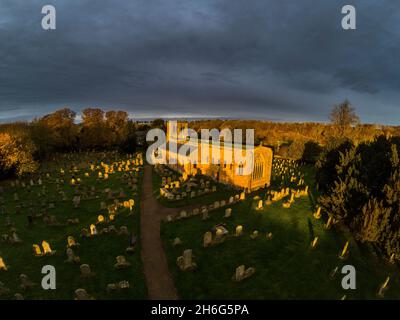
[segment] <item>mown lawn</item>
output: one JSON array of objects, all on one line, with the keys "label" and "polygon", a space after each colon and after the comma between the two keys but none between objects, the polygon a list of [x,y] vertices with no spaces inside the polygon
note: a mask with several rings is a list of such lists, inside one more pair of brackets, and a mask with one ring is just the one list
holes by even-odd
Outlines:
[{"label": "mown lawn", "polygon": [[[341,299],[345,294],[347,299],[377,299],[377,290],[388,275],[392,276],[389,289],[384,298],[393,299],[400,297],[400,287],[397,268],[374,257],[369,250],[361,252],[355,242],[350,239],[350,256],[345,260],[340,260],[338,256],[348,238],[334,229],[325,230],[323,226],[324,219],[317,220],[312,216],[313,210],[309,197],[303,197],[295,200],[290,209],[282,209],[282,201],[277,202],[259,212],[254,209],[257,201],[248,196],[245,201],[232,206],[232,218],[223,218],[225,208],[210,213],[210,220],[202,221],[200,216],[163,224],[161,231],[168,257],[170,269],[174,277],[179,296],[184,299]],[[230,237],[221,245],[203,248],[203,234],[218,223],[226,223],[230,235],[234,234],[235,227],[240,224],[244,226],[244,235],[240,237]],[[177,257],[182,255],[183,249],[193,249],[194,259],[198,266],[197,270],[184,272],[180,271],[176,264]],[[356,290],[342,290],[341,281],[343,276],[340,272],[342,266],[347,264],[353,265],[356,269]],[[243,264],[247,267],[253,267],[257,270],[253,276],[239,283],[235,283],[231,279],[237,266]],[[177,247],[172,247],[172,239],[179,237],[183,244]],[[310,249],[310,244],[316,235],[319,239],[316,249]],[[335,278],[331,281],[329,274],[338,265],[339,270]],[[250,234],[257,229],[261,235],[256,239],[251,239]],[[270,241],[266,236],[270,231],[274,234]],[[306,176],[307,181],[311,176],[309,171]]]},{"label": "mown lawn", "polygon": [[[69,198],[67,202],[62,202],[56,191],[56,184],[50,181],[60,177],[60,166],[50,163],[43,166],[42,177],[43,183],[47,188],[47,196],[56,200],[54,209],[47,209],[48,215],[55,215],[58,221],[62,223],[71,218],[79,218],[79,225],[45,226],[41,218],[36,218],[33,227],[28,227],[29,199],[33,199],[34,207],[34,212],[38,214],[42,212],[41,202],[45,199],[36,197],[42,187],[35,185],[29,195],[27,188],[17,187],[12,188],[9,181],[0,183],[4,189],[2,196],[4,200],[6,210],[24,244],[14,245],[0,241],[0,254],[9,266],[9,272],[0,271],[0,281],[11,290],[11,294],[0,297],[0,299],[13,299],[15,293],[19,292],[27,299],[73,299],[75,290],[79,288],[86,289],[88,293],[97,299],[145,299],[147,294],[140,252],[140,198],[142,175],[142,169],[138,175],[138,192],[133,192],[123,178],[124,172],[117,172],[110,174],[108,180],[97,180],[97,169],[93,173],[89,168],[88,160],[98,165],[102,161],[109,163],[115,160],[115,154],[110,159],[106,158],[102,159],[100,153],[92,155],[76,155],[73,161],[80,168],[78,173],[70,173],[68,169],[72,161],[63,161],[65,172],[63,189]],[[100,210],[100,202],[105,201],[107,205],[113,203],[102,190],[110,187],[114,192],[123,189],[128,198],[119,200],[135,199],[134,215],[128,216],[129,209],[121,208],[113,221],[103,225],[97,225],[98,232],[105,226],[114,225],[118,231],[120,226],[127,226],[129,231],[137,236],[138,242],[134,255],[128,255],[124,252],[129,243],[129,237],[115,234],[99,235],[86,239],[81,238],[81,228],[87,228],[97,221],[97,216],[101,214],[108,218],[107,210]],[[75,209],[72,202],[75,187],[69,184],[72,175],[82,180],[83,185],[96,187],[99,198],[92,200],[82,200],[79,208]],[[56,269],[57,290],[46,290],[41,289],[41,270],[44,265],[53,265]],[[81,264],[71,264],[65,263],[67,239],[71,234],[76,240],[81,246],[73,251],[81,258]],[[49,242],[53,250],[57,251],[55,256],[35,257],[32,248],[33,243],[41,245],[42,240]],[[121,281],[129,280],[131,288],[124,292],[117,292],[108,294],[106,290],[107,284]],[[23,273],[27,275],[38,285],[31,290],[24,292],[20,287],[19,275]],[[129,269],[118,271],[114,269],[115,257],[123,254],[132,265]],[[88,280],[81,280],[79,265],[88,263],[94,273],[94,277]],[[20,200],[18,204],[25,204],[20,214],[15,215],[15,208],[16,202],[13,197],[14,192],[18,192]],[[0,235],[9,232],[10,228],[5,226],[5,216],[0,216]],[[45,173],[51,173],[51,178],[46,180]],[[87,179],[84,175],[85,171],[91,174]],[[125,156],[116,156],[122,160],[127,160]],[[25,180],[28,184],[30,178]]]}]

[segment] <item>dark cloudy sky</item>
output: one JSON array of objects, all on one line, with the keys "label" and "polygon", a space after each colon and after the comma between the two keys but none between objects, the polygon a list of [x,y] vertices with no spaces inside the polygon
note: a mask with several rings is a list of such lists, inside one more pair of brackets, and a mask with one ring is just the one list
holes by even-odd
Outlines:
[{"label": "dark cloudy sky", "polygon": [[[86,106],[126,110],[134,117],[221,117],[302,121],[325,121],[332,106],[348,97],[356,108],[363,122],[400,124],[400,2],[396,0],[323,0],[37,0],[0,0],[0,122],[12,119],[30,119],[66,106],[78,112]],[[341,7],[346,4],[353,4],[357,10],[357,31],[344,31],[341,27]],[[53,4],[57,10],[57,30],[45,32],[41,27],[41,7],[47,4]]]}]

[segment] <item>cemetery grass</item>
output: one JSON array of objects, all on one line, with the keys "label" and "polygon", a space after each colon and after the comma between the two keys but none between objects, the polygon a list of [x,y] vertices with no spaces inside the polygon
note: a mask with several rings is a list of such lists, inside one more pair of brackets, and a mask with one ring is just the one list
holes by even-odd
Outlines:
[{"label": "cemetery grass", "polygon": [[[147,299],[147,292],[140,253],[140,196],[143,173],[141,169],[138,179],[138,193],[132,197],[132,191],[118,179],[124,174],[120,171],[110,175],[109,179],[96,182],[97,170],[92,172],[87,168],[74,176],[81,178],[83,183],[88,186],[95,185],[100,199],[92,200],[82,200],[78,209],[74,208],[72,203],[73,187],[68,184],[72,174],[66,173],[64,178],[65,182],[63,189],[68,197],[68,202],[55,201],[56,209],[48,209],[49,215],[55,215],[58,221],[62,223],[71,218],[79,218],[79,225],[65,226],[45,226],[40,217],[35,221],[33,227],[28,228],[27,223],[28,208],[23,208],[19,216],[14,213],[16,203],[12,197],[17,188],[10,188],[8,182],[4,195],[6,208],[23,243],[19,245],[11,245],[0,241],[0,254],[4,259],[9,268],[8,272],[0,272],[0,279],[11,291],[10,295],[0,297],[0,299],[12,299],[15,293],[21,293],[27,299],[46,299],[69,300],[74,298],[74,291],[79,288],[83,288],[96,299]],[[99,235],[86,239],[80,238],[80,232],[83,227],[89,229],[90,224],[97,222],[97,215],[101,214],[108,218],[107,210],[99,210],[101,201],[111,204],[102,192],[106,187],[115,190],[123,188],[128,198],[135,199],[134,216],[128,216],[129,209],[121,209],[112,223],[118,230],[120,226],[124,225],[137,236],[138,242],[133,255],[127,255],[125,251],[129,242],[128,236],[112,235]],[[43,290],[41,286],[42,275],[41,270],[44,265],[53,265],[56,269],[57,290]],[[81,246],[74,249],[74,253],[81,258],[81,262],[76,264],[63,263],[67,258],[65,254],[68,236],[72,235]],[[57,251],[54,256],[35,257],[33,253],[32,244],[36,243],[40,246],[43,240],[49,242],[53,251]],[[123,292],[107,293],[106,288],[108,283],[115,283],[126,279],[130,284],[130,288]],[[27,291],[23,291],[20,287],[19,275],[25,273],[37,286]],[[130,268],[123,270],[114,270],[117,255],[124,255],[131,264]],[[80,279],[80,264],[89,264],[95,276],[86,280]],[[47,186],[48,194],[56,193],[55,184],[46,184],[46,179],[42,173],[43,185]],[[28,192],[20,187],[18,191],[21,203],[28,198]],[[6,233],[9,229],[5,227],[4,218],[0,216],[0,234]],[[34,198],[35,212],[41,212],[40,203],[43,199]],[[60,167],[56,167],[51,174],[53,178],[57,175]],[[35,196],[40,187],[35,185],[32,189]],[[90,172],[90,178],[84,178],[84,172]],[[96,163],[97,155],[93,155],[91,159]],[[102,229],[103,225],[97,225],[98,231]],[[46,171],[54,166],[50,163]]]},{"label": "cemetery grass", "polygon": [[[163,206],[171,208],[176,208],[194,205],[205,205],[221,200],[229,198],[230,196],[238,193],[239,192],[232,187],[228,186],[221,183],[217,183],[209,178],[205,176],[201,176],[205,181],[209,180],[217,184],[217,191],[209,193],[204,195],[198,196],[191,198],[190,197],[180,200],[170,200],[160,196],[160,192],[161,182],[162,181],[161,177],[158,173],[153,166],[152,177],[153,193],[156,198]],[[180,173],[176,173],[177,177],[181,175]]]},{"label": "cemetery grass", "polygon": [[[289,209],[282,208],[282,201],[276,202],[260,211],[255,210],[256,202],[248,195],[246,200],[232,206],[232,218],[223,218],[225,208],[210,212],[210,220],[202,221],[200,215],[168,223],[162,222],[161,234],[167,254],[170,269],[175,281],[179,296],[183,299],[341,299],[345,294],[347,299],[377,299],[377,290],[387,276],[392,276],[390,287],[385,296],[386,299],[398,299],[400,295],[400,283],[394,276],[398,274],[398,268],[375,257],[370,250],[360,250],[357,244],[342,233],[333,229],[325,231],[323,219],[317,220],[313,217],[313,206],[308,197],[297,198]],[[204,233],[219,223],[225,223],[231,236],[237,225],[243,225],[245,234],[240,237],[230,237],[222,244],[206,248],[202,246]],[[357,290],[344,290],[340,284],[343,276],[340,272],[342,265],[352,264],[357,270]],[[184,272],[180,271],[176,264],[177,257],[181,255],[185,249],[193,249],[194,262],[198,265],[197,270]],[[235,268],[242,264],[248,267],[253,267],[257,270],[253,276],[238,283],[231,281]],[[350,256],[344,261],[337,258],[347,240],[350,240]],[[333,280],[329,278],[329,274],[337,265],[340,269]],[[317,248],[311,250],[310,245],[315,236],[319,238]],[[179,237],[183,244],[173,248],[172,242],[175,237]],[[259,230],[260,236],[254,240],[249,237],[253,230]],[[270,241],[265,237],[268,232],[273,232],[273,237]],[[312,172],[307,172],[306,179],[311,177]]]}]

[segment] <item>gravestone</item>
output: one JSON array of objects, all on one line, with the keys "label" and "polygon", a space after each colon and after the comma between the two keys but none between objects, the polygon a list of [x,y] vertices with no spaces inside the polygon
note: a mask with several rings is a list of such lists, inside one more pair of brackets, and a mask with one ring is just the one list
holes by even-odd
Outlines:
[{"label": "gravestone", "polygon": [[75,255],[74,251],[70,248],[67,248],[66,252],[67,258],[66,263],[80,263],[80,259],[79,257]]},{"label": "gravestone", "polygon": [[21,274],[19,278],[20,278],[21,285],[19,286],[24,290],[28,290],[36,286],[36,283],[32,282],[27,275],[23,274]]},{"label": "gravestone", "polygon": [[75,300],[94,300],[94,298],[89,295],[85,289],[80,289],[82,288],[75,290]]},{"label": "gravestone", "polygon": [[212,243],[212,233],[209,231],[208,231],[204,234],[203,239],[203,247],[205,247],[205,248],[211,245]]},{"label": "gravestone", "polygon": [[250,267],[246,269],[244,265],[240,265],[240,266],[236,268],[235,273],[232,278],[233,281],[238,282],[239,282],[251,276],[255,273],[255,269]]},{"label": "gravestone", "polygon": [[187,271],[195,269],[198,266],[193,261],[192,249],[188,249],[183,252],[183,255],[177,258],[177,264],[179,268],[183,271]]},{"label": "gravestone", "polygon": [[88,278],[89,278],[93,276],[93,274],[89,265],[87,264],[83,264],[80,266],[80,270],[81,278],[85,279]]},{"label": "gravestone", "polygon": [[187,212],[184,210],[183,209],[180,213],[180,218],[187,218]]},{"label": "gravestone", "polygon": [[243,233],[243,227],[242,225],[238,225],[235,230],[235,236],[237,236],[237,237],[242,235]]},{"label": "gravestone", "polygon": [[97,229],[95,225],[93,224],[91,224],[90,227],[90,235],[93,236],[97,235]]},{"label": "gravestone", "polygon": [[116,265],[115,263],[114,268],[119,270],[121,269],[125,269],[129,267],[130,267],[131,264],[127,261],[126,260],[125,256],[124,256],[121,255],[116,257]]},{"label": "gravestone", "polygon": [[173,241],[172,245],[175,247],[182,244],[182,242],[180,238],[178,237],[176,237]]}]

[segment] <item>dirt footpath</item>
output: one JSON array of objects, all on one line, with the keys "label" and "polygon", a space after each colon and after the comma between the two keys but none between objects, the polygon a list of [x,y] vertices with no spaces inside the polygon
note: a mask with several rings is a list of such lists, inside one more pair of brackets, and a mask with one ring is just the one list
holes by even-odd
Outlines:
[{"label": "dirt footpath", "polygon": [[141,201],[141,243],[142,249],[141,254],[144,267],[144,271],[148,289],[149,299],[172,300],[178,299],[177,292],[171,275],[169,271],[166,256],[162,244],[160,236],[160,221],[169,214],[175,213],[183,209],[167,208],[162,206],[153,195],[152,180],[152,166],[146,165],[144,169],[144,177]]}]

